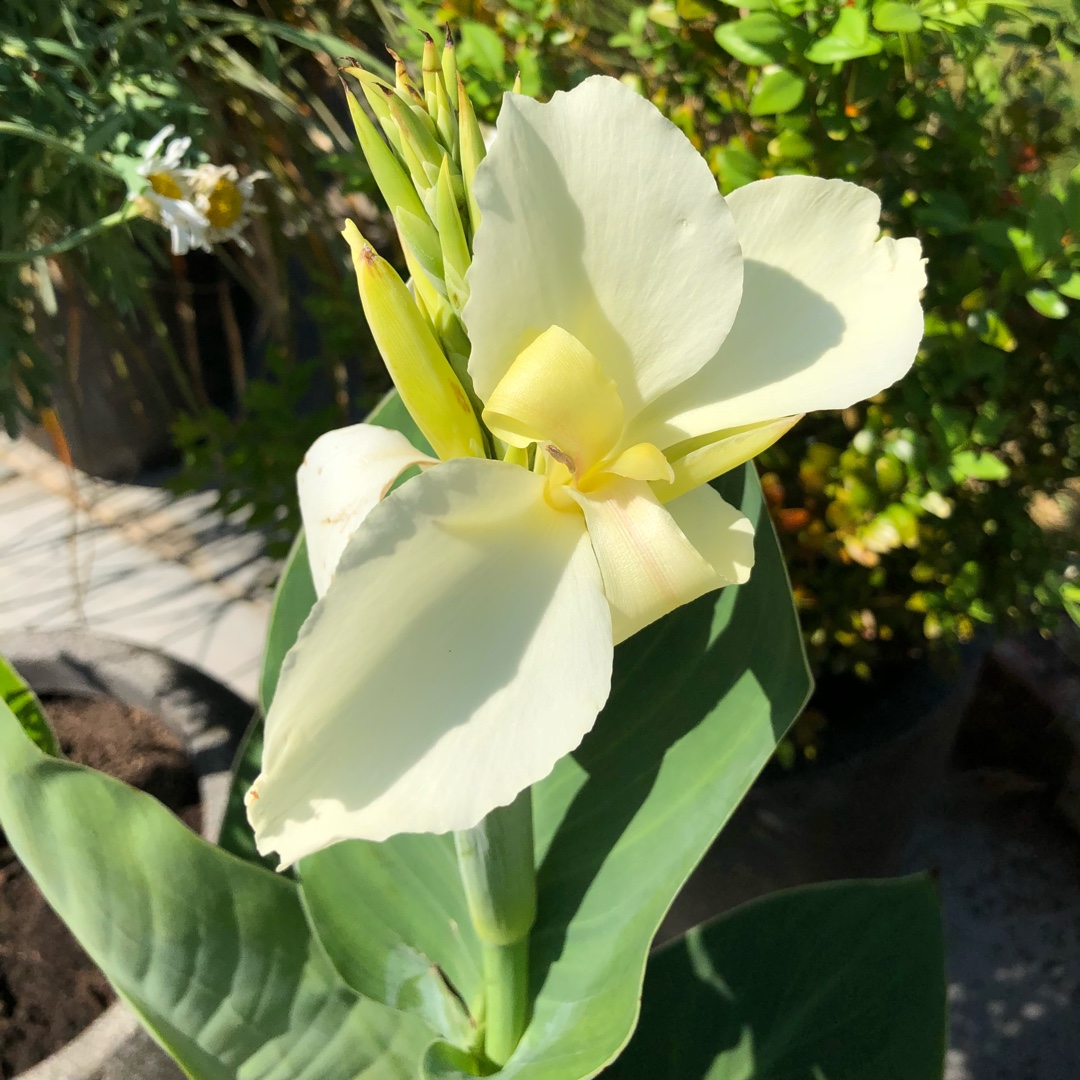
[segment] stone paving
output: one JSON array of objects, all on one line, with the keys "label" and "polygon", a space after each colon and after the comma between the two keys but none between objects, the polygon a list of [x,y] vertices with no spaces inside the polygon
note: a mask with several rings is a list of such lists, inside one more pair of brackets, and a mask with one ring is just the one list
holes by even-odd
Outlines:
[{"label": "stone paving", "polygon": [[102,481],[65,468],[48,454],[25,440],[14,442],[0,434],[0,630],[80,628],[160,649],[206,670],[244,696],[254,699],[276,564],[262,556],[258,537],[244,531],[242,522],[225,520],[209,508],[214,498],[208,493],[178,498],[160,489]]}]

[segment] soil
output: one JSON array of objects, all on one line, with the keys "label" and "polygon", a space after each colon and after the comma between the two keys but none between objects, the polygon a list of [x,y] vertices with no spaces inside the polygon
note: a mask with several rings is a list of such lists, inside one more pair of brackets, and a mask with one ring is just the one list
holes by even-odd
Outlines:
[{"label": "soil", "polygon": [[[0,833],[0,1080],[9,1080],[61,1048],[105,1010],[115,997],[106,980],[47,903]],[[201,816],[196,776],[179,738],[158,718],[109,699],[47,698],[42,702],[66,757],[103,771],[157,797],[195,831],[199,829]]]}]

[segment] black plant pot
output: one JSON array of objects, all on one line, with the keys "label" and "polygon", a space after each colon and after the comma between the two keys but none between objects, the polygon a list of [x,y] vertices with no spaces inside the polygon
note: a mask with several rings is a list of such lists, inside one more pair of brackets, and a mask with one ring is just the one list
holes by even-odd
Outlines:
[{"label": "black plant pot", "polygon": [[[866,714],[850,724],[835,756],[789,774],[772,764],[762,773],[678,896],[656,936],[657,945],[744,902],[781,889],[823,881],[894,876],[902,871],[904,853],[927,796],[942,782],[957,729],[973,693],[986,648],[983,643],[963,650],[951,671],[941,671],[924,662],[914,663],[887,681],[867,703]],[[823,684],[814,698],[828,697],[831,689]]]}]

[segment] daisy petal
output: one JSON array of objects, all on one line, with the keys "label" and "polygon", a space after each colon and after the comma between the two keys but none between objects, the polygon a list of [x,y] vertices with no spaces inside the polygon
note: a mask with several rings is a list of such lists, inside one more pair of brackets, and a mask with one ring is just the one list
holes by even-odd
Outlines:
[{"label": "daisy petal", "polygon": [[687,437],[810,411],[845,408],[891,385],[911,368],[924,328],[919,296],[926,279],[918,240],[879,238],[880,201],[871,191],[842,181],[800,176],[785,176],[752,183],[728,196],[746,263],[742,301],[734,325],[717,354],[697,374],[656,404],[650,412],[657,424],[643,424],[637,436],[665,447]]},{"label": "daisy petal", "polygon": [[591,727],[609,692],[612,655],[611,623],[599,572],[580,514],[554,511],[544,500],[544,479],[505,461],[461,459],[437,465],[395,491],[371,512],[346,549],[332,587],[316,606],[286,662],[267,721],[263,771],[248,797],[248,811],[260,851],[277,850],[284,866],[347,837],[379,841],[401,832],[443,832],[468,828],[545,776]]},{"label": "daisy petal", "polygon": [[[707,534],[712,523],[726,532],[733,524],[727,517],[699,510],[702,501],[696,499],[685,514],[696,535],[692,540],[666,506],[662,505],[645,482],[616,476],[608,478],[588,493],[565,488],[582,508],[603,580],[605,593],[611,606],[614,642],[618,644],[663,615],[709,591],[737,579],[729,573],[732,561],[723,542]],[[707,543],[707,549],[723,555],[721,567],[715,568],[693,539]],[[670,504],[677,508],[681,499]]]},{"label": "daisy petal", "polygon": [[300,509],[304,524],[313,582],[317,596],[321,597],[327,590],[341,556],[350,538],[373,508],[377,505],[401,473],[413,465],[432,464],[437,460],[419,452],[401,432],[367,424],[358,424],[324,433],[309,449],[297,474]]},{"label": "daisy petal", "polygon": [[504,97],[495,141],[476,174],[475,190],[481,216],[469,278],[470,298],[463,315],[473,347],[468,367],[478,394],[485,402],[518,354],[539,334],[556,324],[574,336],[592,353],[615,382],[628,416],[699,369],[716,351],[732,323],[741,293],[741,261],[733,221],[708,167],[683,134],[650,103],[613,79],[594,76],[544,105],[516,94]]}]

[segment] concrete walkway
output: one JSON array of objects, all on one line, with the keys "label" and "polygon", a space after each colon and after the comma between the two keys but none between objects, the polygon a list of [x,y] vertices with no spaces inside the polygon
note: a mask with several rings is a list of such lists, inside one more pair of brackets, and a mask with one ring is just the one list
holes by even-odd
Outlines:
[{"label": "concrete walkway", "polygon": [[254,700],[276,564],[262,556],[259,538],[210,509],[214,497],[208,493],[177,498],[160,489],[102,481],[68,469],[34,444],[0,435],[0,630],[81,628],[158,649],[203,668],[242,695]]}]

